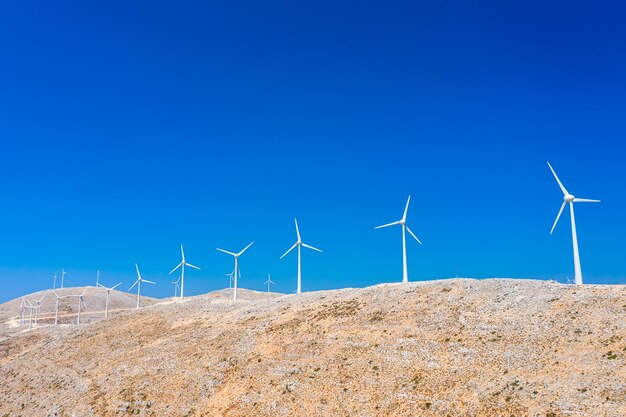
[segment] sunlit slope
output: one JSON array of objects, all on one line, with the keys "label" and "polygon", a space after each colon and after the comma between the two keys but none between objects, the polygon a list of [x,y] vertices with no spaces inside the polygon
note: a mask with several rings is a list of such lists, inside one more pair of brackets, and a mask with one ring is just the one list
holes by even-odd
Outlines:
[{"label": "sunlit slope", "polygon": [[351,416],[537,415],[542,416],[589,415],[626,416],[626,288],[614,286],[569,286],[548,282],[525,280],[454,280],[382,285],[361,289],[347,289],[231,302],[229,298],[208,294],[185,301],[157,304],[138,311],[130,310],[107,320],[82,326],[46,327],[11,337],[3,341],[0,356],[0,415],[85,415],[250,416],[254,415]]}]

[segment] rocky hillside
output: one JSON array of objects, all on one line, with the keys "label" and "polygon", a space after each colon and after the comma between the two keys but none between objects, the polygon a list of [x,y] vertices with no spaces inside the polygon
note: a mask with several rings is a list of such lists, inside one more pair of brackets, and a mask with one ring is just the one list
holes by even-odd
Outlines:
[{"label": "rocky hillside", "polygon": [[113,318],[79,326],[46,326],[9,335],[0,344],[0,416],[294,416],[626,416],[626,288],[615,286],[567,286],[552,282],[502,279],[482,280],[456,279],[404,284],[387,284],[361,289],[350,289],[248,299],[234,303],[225,296],[206,295],[179,302],[164,303],[118,313]]}]

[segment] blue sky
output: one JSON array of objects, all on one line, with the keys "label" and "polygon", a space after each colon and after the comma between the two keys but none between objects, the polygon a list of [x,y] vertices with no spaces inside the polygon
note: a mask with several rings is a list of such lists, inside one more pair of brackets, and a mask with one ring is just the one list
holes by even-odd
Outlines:
[{"label": "blue sky", "polygon": [[86,2],[3,2],[0,6],[0,123],[2,196],[0,230],[0,301],[51,286],[53,271],[68,270],[67,286],[93,283],[98,268],[105,283],[132,285],[135,261],[158,286],[146,288],[146,295],[167,296],[173,292],[167,272],[179,262],[179,244],[184,242],[188,260],[204,269],[190,272],[185,283],[190,296],[227,286],[233,259],[214,249],[239,250],[252,240],[256,244],[241,258],[242,286],[260,290],[269,271],[278,291],[295,291],[296,255],[278,259],[295,241],[293,218],[298,217],[304,241],[324,250],[324,254],[303,251],[303,290],[370,285],[401,280],[401,229],[374,230],[373,226],[400,219],[408,193],[412,195],[408,223],[424,244],[408,241],[410,280],[452,277],[521,277],[563,280],[574,273],[568,216],[563,218],[552,236],[547,235],[563,198],[544,161],[550,160],[568,189],[579,197],[603,199],[602,205],[578,205],[576,213],[584,278],[589,283],[625,283],[624,259],[626,250],[624,147],[626,103],[626,7],[623,2],[340,2],[131,2]]}]

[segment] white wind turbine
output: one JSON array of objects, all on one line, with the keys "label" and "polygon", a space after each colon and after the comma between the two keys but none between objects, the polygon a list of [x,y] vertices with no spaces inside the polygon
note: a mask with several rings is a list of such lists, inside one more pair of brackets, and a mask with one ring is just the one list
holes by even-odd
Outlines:
[{"label": "white wind turbine", "polygon": [[403,217],[398,221],[375,227],[375,229],[378,229],[396,225],[402,225],[402,233],[403,255],[403,282],[408,282],[408,270],[407,266],[406,243],[406,231],[408,231],[411,235],[418,243],[422,243],[406,224],[406,219],[411,196],[409,195],[404,212]]},{"label": "white wind turbine", "polygon": [[181,278],[180,295],[180,299],[183,300],[184,296],[184,284],[185,266],[188,266],[195,269],[199,270],[202,269],[198,267],[193,265],[186,262],[184,252],[183,246],[181,243],[181,247],[182,261],[169,273],[170,275],[174,272],[179,268],[181,268]]},{"label": "white wind turbine", "polygon": [[105,318],[108,318],[108,308],[110,296],[110,292],[123,283],[121,282],[110,288],[108,288],[103,285],[99,283],[98,282],[98,286],[106,290],[105,313]]},{"label": "white wind turbine", "polygon": [[85,307],[86,309],[86,305],[83,298],[86,290],[85,290],[79,295],[70,295],[67,297],[77,297],[78,299],[77,319],[77,325],[80,324],[80,317],[81,309],[81,305]]},{"label": "white wind turbine", "polygon": [[[229,289],[233,287],[232,286],[234,279],[235,270],[233,269],[234,270],[231,273],[227,274],[224,275],[229,276]],[[239,272],[239,277],[240,279],[241,275]]]},{"label": "white wind turbine", "polygon": [[53,290],[53,294],[54,293],[56,297],[55,314],[55,320],[54,324],[57,325],[58,323],[58,315],[59,301],[60,299],[70,297],[66,295],[64,296],[60,296],[57,292]]},{"label": "white wind turbine", "polygon": [[[230,255],[234,257],[235,264],[234,267],[234,271],[239,271],[239,269],[238,258],[255,242],[251,242],[251,243],[238,253],[235,253],[231,252],[218,248],[216,248],[217,250]],[[234,275],[234,301],[237,301],[237,294],[238,282],[237,275],[240,275],[236,273]]]},{"label": "white wind turbine", "polygon": [[35,302],[35,307],[34,305],[35,311],[35,324],[39,323],[38,322],[38,318],[40,310],[41,305],[41,301],[45,298],[45,293],[39,300],[35,299],[32,300]]},{"label": "white wind turbine", "polygon": [[56,285],[57,275],[56,270],[55,273],[53,277],[53,289],[56,289]]},{"label": "white wind turbine", "polygon": [[282,259],[290,252],[295,248],[298,247],[298,260],[297,283],[297,294],[301,294],[301,248],[302,246],[306,248],[314,250],[319,252],[323,251],[302,242],[299,230],[297,219],[295,219],[295,224],[297,235],[297,240],[295,244],[286,252],[279,258]]},{"label": "white wind turbine", "polygon": [[64,288],[64,278],[66,274],[66,270],[65,272],[63,268],[62,271],[61,284],[61,288]]},{"label": "white wind turbine", "polygon": [[30,309],[29,320],[29,330],[32,330],[32,318],[34,306],[31,304],[29,300],[25,300],[25,302],[29,305],[24,307]]},{"label": "white wind turbine", "polygon": [[140,293],[141,283],[144,282],[152,284],[156,284],[157,283],[148,280],[142,279],[137,263],[136,264],[136,269],[138,278],[134,283],[129,289],[128,291],[130,291],[136,284],[137,286],[137,304],[136,309],[140,309]]},{"label": "white wind turbine", "polygon": [[25,309],[26,309],[25,301],[22,297],[21,302],[19,309],[20,310],[19,323],[20,326],[24,324]]},{"label": "white wind turbine", "polygon": [[100,270],[97,270],[96,283],[96,287],[100,286],[99,285],[99,282]]},{"label": "white wind turbine", "polygon": [[570,211],[572,235],[574,259],[575,275],[575,284],[579,285],[583,284],[580,260],[574,212],[574,203],[599,203],[599,200],[577,198],[570,194],[563,185],[549,162],[547,163],[554,176],[562,192],[563,192],[564,200],[559,211],[556,219],[550,232],[551,235],[566,205],[569,204]]},{"label": "white wind turbine", "polygon": [[267,291],[269,294],[270,290],[270,285],[272,284],[276,284],[272,281],[271,280],[269,272],[268,274],[268,278],[266,282],[263,283],[266,284],[267,284]]},{"label": "white wind turbine", "polygon": [[177,296],[177,290],[180,290],[180,284],[181,276],[179,276],[177,280],[170,283],[174,284],[174,298],[178,297]]}]

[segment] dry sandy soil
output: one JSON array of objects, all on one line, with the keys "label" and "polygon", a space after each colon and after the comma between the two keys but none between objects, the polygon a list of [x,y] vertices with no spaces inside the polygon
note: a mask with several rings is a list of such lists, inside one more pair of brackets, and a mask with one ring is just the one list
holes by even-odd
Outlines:
[{"label": "dry sandy soil", "polygon": [[361,289],[348,289],[291,295],[265,294],[242,290],[242,301],[232,303],[229,289],[179,302],[162,302],[137,310],[118,311],[112,318],[79,325],[43,325],[29,332],[13,326],[11,317],[6,317],[0,337],[0,416],[390,416],[626,416],[626,286],[570,286],[544,281],[500,279],[481,280],[455,279],[405,284],[387,284]]}]

